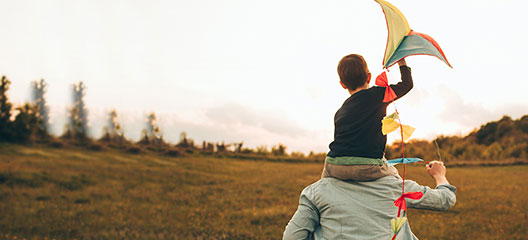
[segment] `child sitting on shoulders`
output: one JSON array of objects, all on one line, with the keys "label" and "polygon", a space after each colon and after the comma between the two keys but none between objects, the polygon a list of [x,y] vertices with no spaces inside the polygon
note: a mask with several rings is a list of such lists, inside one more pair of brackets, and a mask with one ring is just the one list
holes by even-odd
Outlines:
[{"label": "child sitting on shoulders", "polygon": [[[329,146],[330,150],[326,156],[322,177],[334,177],[342,180],[363,181],[369,181],[391,175],[399,175],[395,167],[388,167],[385,162],[384,155],[387,138],[382,133],[382,120],[386,115],[386,108],[390,102],[383,102],[386,87],[369,87],[371,74],[363,57],[357,54],[351,54],[342,58],[338,65],[338,71],[341,86],[349,92],[351,96],[347,99],[336,113],[334,119],[334,140]],[[390,86],[396,94],[395,100],[403,96],[411,90],[413,86],[411,71],[404,59],[398,61],[402,81]]]}]

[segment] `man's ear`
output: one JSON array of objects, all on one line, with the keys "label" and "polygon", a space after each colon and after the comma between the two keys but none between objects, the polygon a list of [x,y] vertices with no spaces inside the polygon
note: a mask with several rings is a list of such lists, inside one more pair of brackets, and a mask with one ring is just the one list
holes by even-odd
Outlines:
[{"label": "man's ear", "polygon": [[347,88],[341,80],[340,82],[341,86],[345,89],[347,89]]},{"label": "man's ear", "polygon": [[371,73],[369,71],[367,79],[367,85],[370,84],[371,77]]}]

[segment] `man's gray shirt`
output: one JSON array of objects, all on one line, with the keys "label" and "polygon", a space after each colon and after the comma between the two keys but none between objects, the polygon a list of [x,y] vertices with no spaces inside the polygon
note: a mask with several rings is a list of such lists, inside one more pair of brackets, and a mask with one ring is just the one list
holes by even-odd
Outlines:
[{"label": "man's gray shirt", "polygon": [[[294,239],[309,239],[312,234],[315,239],[389,239],[393,236],[390,221],[396,217],[398,208],[394,205],[394,201],[402,195],[402,179],[394,176],[387,176],[376,180],[368,182],[348,182],[332,178],[323,178],[305,188],[300,195],[299,207],[285,229],[283,239],[287,240]],[[405,192],[421,192],[425,195],[419,200],[406,199],[407,207],[414,208],[436,210],[447,210],[456,203],[456,189],[453,185],[444,184],[437,186],[435,190],[426,186],[422,186],[411,180],[405,180]],[[409,224],[405,222],[396,239],[418,239],[410,230]]]}]

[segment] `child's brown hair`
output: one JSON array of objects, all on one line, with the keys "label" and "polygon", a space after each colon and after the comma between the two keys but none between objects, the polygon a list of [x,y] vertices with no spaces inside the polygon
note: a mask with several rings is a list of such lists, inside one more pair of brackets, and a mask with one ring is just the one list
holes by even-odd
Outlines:
[{"label": "child's brown hair", "polygon": [[354,90],[359,87],[365,84],[367,80],[369,72],[366,62],[362,56],[358,54],[351,54],[346,56],[341,59],[338,65],[338,72],[341,82],[350,90]]}]

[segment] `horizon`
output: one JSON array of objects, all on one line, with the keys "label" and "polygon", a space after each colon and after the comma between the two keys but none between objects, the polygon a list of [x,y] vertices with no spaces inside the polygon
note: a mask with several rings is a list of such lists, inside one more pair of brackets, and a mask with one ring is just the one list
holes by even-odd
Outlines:
[{"label": "horizon", "polygon": [[[95,116],[96,120],[91,120],[90,116],[94,116],[91,110],[87,108],[89,122],[88,123],[88,136],[93,139],[100,139],[103,135],[103,129],[107,124],[108,111],[116,110],[118,116],[118,120],[124,133],[125,138],[135,142],[139,141],[141,137],[141,133],[146,127],[146,123],[147,115],[152,112],[139,113],[138,111],[122,112],[118,109],[97,109]],[[217,143],[225,142],[226,144],[243,142],[245,147],[255,149],[260,146],[265,146],[269,149],[278,144],[285,144],[281,142],[266,144],[254,144],[248,146],[243,139],[238,140],[234,139],[222,139],[221,135],[216,136],[219,137],[213,140],[202,138],[205,136],[198,136],[198,139],[193,136],[187,134],[188,132],[183,129],[181,131],[175,130],[171,131],[170,127],[178,124],[169,124],[168,122],[179,121],[174,115],[160,114],[155,113],[157,118],[157,123],[160,128],[161,136],[170,144],[176,144],[180,141],[180,133],[185,132],[188,138],[195,140],[195,146],[199,147],[202,141]],[[63,111],[50,112],[51,117],[49,127],[49,133],[57,137],[61,136],[65,131],[68,119],[67,112],[71,106],[63,106]],[[440,133],[430,139],[420,138],[411,138],[407,141],[420,140],[433,141],[436,137],[445,136],[466,137],[488,123],[498,121],[504,117],[509,117],[514,120],[518,120],[524,116],[528,116],[528,113],[517,117],[513,117],[508,115],[503,115],[496,119],[482,123],[466,133],[450,134],[452,135]],[[320,153],[322,152],[312,149],[305,151],[291,151],[287,145],[287,152],[302,152],[307,155],[309,152]],[[394,138],[392,142],[387,142],[388,145],[398,141],[398,138]],[[23,104],[14,104],[13,109],[18,106]],[[171,134],[165,135],[165,131]],[[59,108],[53,108],[56,110]]]},{"label": "horizon", "polygon": [[[338,83],[336,68],[340,58],[350,53],[359,53],[364,56],[374,77],[381,72],[381,63],[386,43],[387,31],[382,10],[375,1],[336,1],[248,2],[232,0],[219,2],[203,0],[193,2],[143,1],[128,2],[82,1],[77,2],[24,0],[13,2],[3,0],[0,12],[0,29],[7,33],[0,45],[4,57],[0,59],[0,73],[12,81],[8,95],[11,102],[19,105],[30,100],[30,82],[44,78],[48,85],[47,99],[52,122],[52,133],[61,135],[66,118],[66,109],[71,103],[71,84],[83,81],[87,87],[86,101],[93,138],[98,138],[106,121],[104,112],[115,108],[129,139],[138,139],[147,113],[155,112],[164,138],[176,144],[182,131],[197,142],[208,141],[244,142],[245,147],[285,144],[288,152],[326,152],[333,137],[333,119],[335,112],[348,96]],[[435,5],[436,11],[429,11],[429,4],[421,1],[396,1],[389,1],[401,10],[414,30],[430,35],[439,43],[452,65],[451,69],[435,58],[428,56],[412,56],[406,59],[413,72],[414,87],[409,94],[396,102],[403,123],[418,128],[410,139],[431,140],[438,135],[463,136],[491,121],[496,121],[506,114],[515,120],[528,113],[528,96],[524,92],[528,87],[521,60],[528,54],[528,49],[521,46],[528,41],[528,30],[522,27],[522,7],[528,4],[511,1],[472,1],[466,2],[446,1]],[[389,83],[399,82],[399,72],[394,66],[389,73]],[[389,134],[388,144],[398,138]],[[500,27],[502,34],[492,31],[493,27]],[[393,113],[393,106],[389,106],[387,114]]]}]

